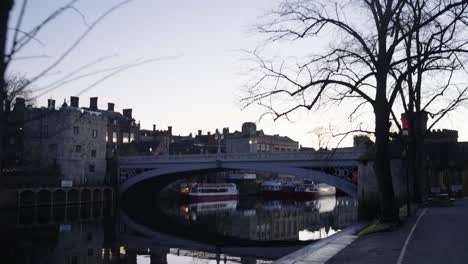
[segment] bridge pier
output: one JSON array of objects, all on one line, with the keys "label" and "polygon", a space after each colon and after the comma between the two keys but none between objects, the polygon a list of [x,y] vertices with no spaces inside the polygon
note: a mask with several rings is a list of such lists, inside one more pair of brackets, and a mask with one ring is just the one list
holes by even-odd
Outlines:
[{"label": "bridge pier", "polygon": [[[373,160],[363,161],[359,166],[359,170],[357,191],[358,207],[359,218],[374,218],[379,211],[379,190],[376,176],[373,168],[374,164]],[[394,159],[390,161],[393,186],[395,196],[398,206],[403,205],[406,201],[408,193],[411,193],[411,190],[407,190],[405,167],[401,159]],[[412,186],[412,182],[410,182],[408,186]]]}]

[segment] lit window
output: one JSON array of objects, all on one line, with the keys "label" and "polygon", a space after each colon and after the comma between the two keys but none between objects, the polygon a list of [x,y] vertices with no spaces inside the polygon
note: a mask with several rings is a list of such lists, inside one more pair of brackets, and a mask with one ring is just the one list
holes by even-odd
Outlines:
[{"label": "lit window", "polygon": [[108,134],[107,132],[105,138],[106,142],[108,142]]},{"label": "lit window", "polygon": [[122,136],[122,142],[125,143],[129,143],[129,133],[123,133]]},{"label": "lit window", "polygon": [[130,142],[133,142],[135,139],[135,134],[134,133],[130,133]]},{"label": "lit window", "polygon": [[92,132],[92,137],[95,138],[97,137],[98,133],[97,129],[93,129]]},{"label": "lit window", "polygon": [[112,142],[115,143],[117,143],[117,132],[113,132]]}]

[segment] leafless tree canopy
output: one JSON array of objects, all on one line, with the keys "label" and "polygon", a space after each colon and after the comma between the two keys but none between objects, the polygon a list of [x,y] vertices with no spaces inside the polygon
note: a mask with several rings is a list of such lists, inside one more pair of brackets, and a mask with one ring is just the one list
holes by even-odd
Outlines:
[{"label": "leafless tree canopy", "polygon": [[[468,49],[467,11],[468,0],[351,0],[347,1],[319,0],[285,0],[265,18],[266,22],[258,26],[258,31],[266,36],[265,44],[251,52],[254,67],[251,72],[253,76],[252,82],[248,84],[247,94],[243,100],[246,106],[258,104],[264,107],[275,119],[286,116],[299,109],[315,110],[331,103],[353,102],[354,106],[350,111],[351,118],[362,106],[372,109],[375,123],[376,155],[376,171],[381,192],[382,219],[391,220],[396,218],[396,211],[393,204],[393,193],[388,156],[388,147],[390,122],[401,128],[396,113],[402,111],[430,111],[436,122],[466,98],[467,86],[464,82],[466,75],[464,65]],[[310,54],[297,55],[294,50],[289,50],[287,55],[272,59],[263,53],[264,48],[283,43],[305,43],[311,47]],[[325,48],[313,49],[326,43]]]},{"label": "leafless tree canopy", "polygon": [[[396,108],[400,111],[408,108],[410,97],[421,102],[421,110],[429,110],[434,118],[454,108],[454,102],[465,98],[467,84],[463,82],[466,72],[463,66],[466,60],[468,35],[463,25],[467,23],[466,13],[467,1],[436,1],[432,0],[408,1],[382,1],[360,0],[348,1],[295,0],[283,2],[278,9],[270,14],[267,22],[258,26],[258,31],[267,35],[267,44],[275,43],[281,40],[290,40],[310,39],[311,52],[319,53],[315,55],[304,54],[301,58],[291,57],[284,59],[263,57],[261,47],[250,53],[256,65],[253,69],[253,81],[248,84],[248,94],[243,100],[246,106],[253,104],[261,104],[277,119],[301,108],[311,110],[320,108],[323,104],[351,99],[356,104],[351,116],[361,107],[367,104],[372,106],[376,103],[377,79],[380,72],[388,72],[385,93],[390,109],[397,100]],[[314,46],[328,40],[328,47],[317,52]],[[447,102],[447,95],[454,97],[446,105],[435,103],[438,99]],[[429,76],[425,79],[414,80],[425,73]],[[382,45],[381,34],[387,35]],[[415,90],[413,86],[424,87]]]}]

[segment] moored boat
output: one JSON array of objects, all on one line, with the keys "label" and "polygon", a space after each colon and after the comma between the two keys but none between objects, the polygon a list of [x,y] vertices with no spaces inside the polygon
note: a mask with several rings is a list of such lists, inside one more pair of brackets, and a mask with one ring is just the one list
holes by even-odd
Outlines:
[{"label": "moored boat", "polygon": [[230,200],[237,199],[239,194],[236,184],[232,183],[193,183],[191,184],[182,184],[180,190],[181,195],[185,196],[191,200],[200,201],[217,201]]},{"label": "moored boat", "polygon": [[261,187],[262,195],[263,195],[270,198],[292,198],[294,191],[295,187],[300,183],[297,181],[266,181],[262,183]]},{"label": "moored boat", "polygon": [[311,181],[299,180],[293,181],[268,181],[264,182],[261,186],[262,194],[267,198],[278,198],[299,199],[303,199],[316,198],[322,196],[336,195],[336,191],[335,187],[322,183],[318,184]]},{"label": "moored boat", "polygon": [[336,195],[336,188],[332,186],[325,184],[302,184],[295,187],[294,194],[296,198],[314,198],[324,196]]}]

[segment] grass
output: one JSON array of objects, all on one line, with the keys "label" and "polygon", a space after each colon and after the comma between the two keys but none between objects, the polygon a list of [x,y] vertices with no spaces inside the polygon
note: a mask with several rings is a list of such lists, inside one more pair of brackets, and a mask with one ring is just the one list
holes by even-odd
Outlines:
[{"label": "grass", "polygon": [[[400,224],[398,223],[380,223],[380,221],[376,219],[372,221],[365,227],[358,232],[357,233],[358,236],[362,236],[374,233],[383,232],[385,232],[393,230]],[[407,207],[408,206],[404,205],[399,208],[399,215],[400,221],[403,221],[408,217],[407,212]],[[411,207],[411,211],[412,215],[415,212],[416,206],[414,205],[412,206]]]},{"label": "grass", "polygon": [[396,224],[382,223],[381,224],[378,220],[374,220],[368,225],[357,233],[358,236],[362,236],[374,233],[383,232],[389,231],[395,228]]}]

